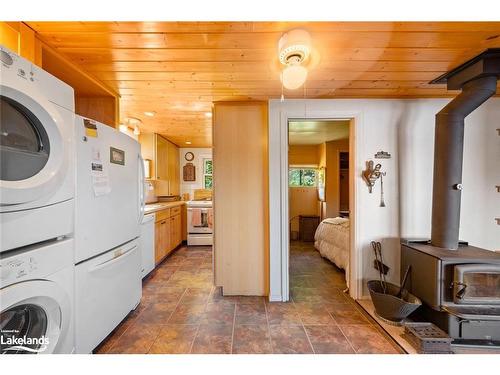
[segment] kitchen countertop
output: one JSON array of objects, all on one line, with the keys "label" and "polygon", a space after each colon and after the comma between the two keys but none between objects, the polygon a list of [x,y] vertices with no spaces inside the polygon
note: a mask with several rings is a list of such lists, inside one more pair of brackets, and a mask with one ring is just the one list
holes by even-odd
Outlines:
[{"label": "kitchen countertop", "polygon": [[145,211],[144,209],[145,214],[149,214],[152,213],[166,209],[172,208],[184,205],[187,202],[183,201],[174,201],[170,202],[159,202],[148,204],[145,205]]}]

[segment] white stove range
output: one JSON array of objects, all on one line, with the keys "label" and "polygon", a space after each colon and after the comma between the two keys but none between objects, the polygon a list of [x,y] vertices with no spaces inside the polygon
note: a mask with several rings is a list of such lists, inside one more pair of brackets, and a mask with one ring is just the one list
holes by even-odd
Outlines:
[{"label": "white stove range", "polygon": [[188,246],[194,246],[201,245],[208,246],[213,244],[213,217],[212,200],[202,200],[198,201],[187,201],[187,236]]}]

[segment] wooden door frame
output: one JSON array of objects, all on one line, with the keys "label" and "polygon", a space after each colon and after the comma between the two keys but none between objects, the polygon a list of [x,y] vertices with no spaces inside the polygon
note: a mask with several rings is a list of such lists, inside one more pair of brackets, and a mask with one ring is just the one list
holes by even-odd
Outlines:
[{"label": "wooden door frame", "polygon": [[356,202],[358,195],[355,180],[355,168],[359,146],[356,136],[357,131],[362,125],[362,113],[350,110],[316,110],[313,105],[306,109],[307,102],[302,109],[295,105],[288,105],[277,100],[271,100],[269,104],[269,205],[270,273],[270,284],[269,301],[289,301],[289,246],[288,167],[288,124],[290,120],[297,119],[317,120],[340,119],[350,119],[349,140],[349,184],[350,194],[349,199],[351,216],[350,235],[349,293],[352,298],[356,299],[360,297],[362,292],[362,258],[357,249],[361,248],[360,243],[357,217],[359,208]]}]

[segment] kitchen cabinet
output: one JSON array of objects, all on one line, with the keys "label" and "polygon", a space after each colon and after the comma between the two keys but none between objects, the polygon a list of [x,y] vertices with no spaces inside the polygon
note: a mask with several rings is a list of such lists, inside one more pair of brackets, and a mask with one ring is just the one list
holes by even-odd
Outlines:
[{"label": "kitchen cabinet", "polygon": [[181,208],[180,206],[177,207],[169,208],[162,210],[156,212],[155,231],[155,263],[159,264],[163,259],[180,245],[182,241],[182,231]]},{"label": "kitchen cabinet", "polygon": [[160,135],[155,133],[143,133],[138,137],[141,144],[141,152],[144,159],[150,160],[150,169],[149,174],[155,188],[155,195],[160,196],[179,195],[180,189],[180,181],[179,150],[177,146]]},{"label": "kitchen cabinet", "polygon": [[167,146],[168,162],[167,172],[168,174],[168,178],[170,185],[170,195],[179,195],[180,189],[180,181],[179,150],[176,146],[169,142]]},{"label": "kitchen cabinet", "polygon": [[161,216],[159,220],[157,214],[157,219],[155,223],[155,263],[158,264],[168,255],[170,246],[170,225],[169,218],[162,218]]},{"label": "kitchen cabinet", "polygon": [[181,208],[181,241],[187,241],[187,205],[182,205]]},{"label": "kitchen cabinet", "polygon": [[156,136],[156,162],[155,173],[154,175],[156,179],[161,180],[169,180],[169,142],[161,136]]},{"label": "kitchen cabinet", "polygon": [[179,214],[174,216],[173,216],[169,219],[171,219],[170,224],[170,248],[175,249],[181,242],[181,215]]}]

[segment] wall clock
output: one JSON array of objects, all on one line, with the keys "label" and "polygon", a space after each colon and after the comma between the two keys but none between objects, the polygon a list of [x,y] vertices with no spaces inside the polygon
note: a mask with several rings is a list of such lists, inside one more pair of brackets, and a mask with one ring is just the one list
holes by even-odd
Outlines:
[{"label": "wall clock", "polygon": [[186,161],[190,161],[194,160],[194,154],[191,152],[187,152],[185,155],[185,159]]}]

